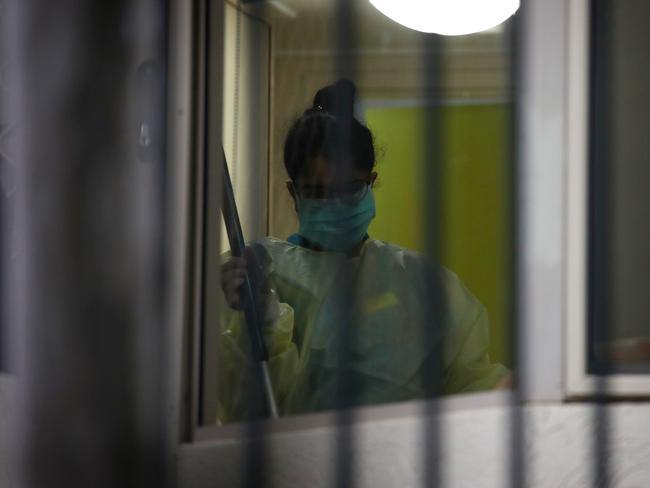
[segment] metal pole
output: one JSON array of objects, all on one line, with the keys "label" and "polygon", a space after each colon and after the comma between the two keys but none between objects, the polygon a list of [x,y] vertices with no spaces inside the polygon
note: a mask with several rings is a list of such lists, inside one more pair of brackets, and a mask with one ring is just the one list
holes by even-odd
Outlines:
[{"label": "metal pole", "polygon": [[[422,180],[425,209],[423,226],[425,233],[426,255],[436,265],[441,265],[445,243],[443,231],[444,203],[443,196],[444,184],[444,123],[441,103],[444,96],[444,46],[439,35],[425,34],[423,38],[423,57],[421,61],[423,71],[424,127],[423,175]],[[443,374],[442,347],[438,343],[437,352],[427,364],[428,373],[424,380],[423,389],[426,393],[424,438],[423,463],[425,486],[439,486],[442,480],[440,463],[442,448],[442,433],[439,416],[440,412],[439,399],[443,391]],[[441,323],[433,323],[429,325],[444,329],[447,315],[446,310],[447,305],[442,281],[438,275],[433,277],[426,292],[430,298],[428,317],[440,317]],[[428,347],[436,342],[435,332],[432,327],[428,327],[421,332],[422,347]]]},{"label": "metal pole", "polygon": [[608,389],[608,375],[613,372],[608,352],[597,354],[596,344],[609,345],[613,320],[612,305],[613,290],[612,215],[613,146],[612,137],[613,130],[612,109],[613,104],[612,73],[613,66],[612,49],[615,12],[611,0],[591,0],[589,9],[590,35],[589,99],[590,103],[588,168],[589,174],[588,200],[589,204],[588,227],[588,333],[588,356],[589,372],[595,375],[595,402],[593,414],[594,428],[592,439],[592,486],[605,488],[612,485],[609,460],[610,424],[607,407]]},{"label": "metal pole", "polygon": [[528,2],[524,0],[519,11],[508,23],[504,41],[510,53],[510,98],[511,104],[507,143],[510,173],[509,186],[510,193],[509,206],[509,215],[510,229],[509,238],[512,260],[510,272],[510,291],[511,299],[509,313],[511,326],[509,352],[513,367],[514,383],[510,398],[509,446],[510,450],[509,483],[511,488],[524,488],[527,484],[526,463],[525,402],[528,391],[525,379],[528,377],[526,351],[528,341],[520,305],[521,297],[525,294],[519,291],[525,281],[520,274],[523,268],[520,247],[523,240],[520,222],[519,211],[522,207],[524,186],[521,178],[522,158],[521,141],[524,135],[522,124],[523,117],[521,113],[523,109],[522,97],[526,44],[525,22],[530,22],[529,17]]},{"label": "metal pole", "polygon": [[[355,344],[358,340],[358,324],[360,317],[357,292],[359,281],[358,272],[346,261],[342,266],[337,279],[346,284],[338,291],[330,291],[335,295],[339,293],[340,300],[334,300],[340,308],[338,323],[332,324],[337,330],[337,335],[342,338],[338,345],[336,371],[335,401],[337,429],[336,438],[336,486],[343,488],[355,487],[357,483],[356,467],[358,460],[357,448],[358,444],[355,435],[355,413],[354,408],[363,394],[363,385],[350,370],[350,365],[353,359],[350,352],[355,349]],[[347,78],[356,83],[356,61],[358,18],[359,13],[358,1],[338,0],[333,4],[335,27],[335,57],[333,64],[337,79]],[[352,121],[345,109],[350,100],[336,99],[334,113],[339,120],[337,133],[335,137],[336,143],[334,150],[342,160],[350,153]]]},{"label": "metal pole", "polygon": [[[242,294],[244,309],[244,314],[251,347],[252,360],[258,367],[259,383],[265,402],[267,415],[272,418],[278,419],[278,412],[268,368],[268,351],[262,334],[257,286],[258,282],[255,275],[249,272],[245,277]],[[245,257],[245,251],[245,243],[236,205],[225,153],[223,153],[223,187],[224,198],[222,210],[232,254],[236,257]],[[256,263],[250,263],[252,269],[257,269]],[[249,259],[254,259],[254,256],[246,256]]]}]

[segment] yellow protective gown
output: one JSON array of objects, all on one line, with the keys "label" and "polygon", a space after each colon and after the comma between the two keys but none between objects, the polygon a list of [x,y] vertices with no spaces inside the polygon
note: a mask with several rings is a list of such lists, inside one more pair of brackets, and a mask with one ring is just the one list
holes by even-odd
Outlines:
[{"label": "yellow protective gown", "polygon": [[[493,388],[509,372],[503,365],[491,363],[488,354],[489,334],[486,310],[453,273],[441,267],[434,266],[421,254],[382,241],[367,239],[358,256],[351,258],[339,253],[317,252],[274,238],[258,240],[269,275],[280,302],[280,317],[263,329],[270,355],[269,366],[277,403],[281,415],[302,413],[334,408],[339,404],[341,374],[353,379],[352,404],[361,405],[409,400],[427,396],[436,371],[442,370],[439,377],[443,393],[469,392]],[[245,419],[251,415],[250,398],[244,385],[252,374],[243,313],[231,310],[220,290],[219,295],[221,315],[217,362],[218,393],[217,422],[226,422]],[[443,306],[435,305],[434,295],[443,297]]]}]

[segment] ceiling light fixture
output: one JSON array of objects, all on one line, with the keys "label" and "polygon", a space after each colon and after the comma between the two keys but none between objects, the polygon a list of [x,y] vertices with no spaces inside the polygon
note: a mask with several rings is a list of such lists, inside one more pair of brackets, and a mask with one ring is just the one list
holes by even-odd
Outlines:
[{"label": "ceiling light fixture", "polygon": [[368,0],[376,9],[394,21],[408,28],[427,33],[434,33],[448,36],[471,34],[492,28],[502,23],[514,14],[520,6],[520,0]]}]

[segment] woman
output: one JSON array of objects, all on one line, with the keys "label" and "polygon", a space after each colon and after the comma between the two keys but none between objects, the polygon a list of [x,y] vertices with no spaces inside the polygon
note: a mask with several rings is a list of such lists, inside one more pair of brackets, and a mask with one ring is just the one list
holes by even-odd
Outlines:
[{"label": "woman", "polygon": [[[444,393],[466,392],[493,388],[507,381],[508,371],[502,365],[490,363],[487,350],[489,336],[486,310],[453,273],[429,262],[423,255],[367,236],[367,228],[376,214],[372,188],[377,177],[372,133],[353,116],[355,87],[350,81],[342,80],[317,92],[312,106],[291,127],[284,146],[284,162],[290,181],[286,184],[299,218],[299,231],[286,241],[269,237],[251,245],[250,254],[263,269],[264,283],[259,285],[271,375],[280,414],[291,414],[347,406],[401,401]],[[247,266],[245,259],[232,258],[222,266],[223,318],[219,349],[219,388],[218,417],[221,422],[250,417],[253,411],[244,383],[250,371],[239,292]]]}]

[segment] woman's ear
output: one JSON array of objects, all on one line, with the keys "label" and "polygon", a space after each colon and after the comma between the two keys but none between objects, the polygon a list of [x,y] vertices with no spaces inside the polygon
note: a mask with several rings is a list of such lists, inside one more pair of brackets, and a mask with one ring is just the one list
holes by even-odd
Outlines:
[{"label": "woman's ear", "polygon": [[377,172],[373,171],[370,176],[370,186],[373,187],[374,187],[376,180],[378,176]]}]

